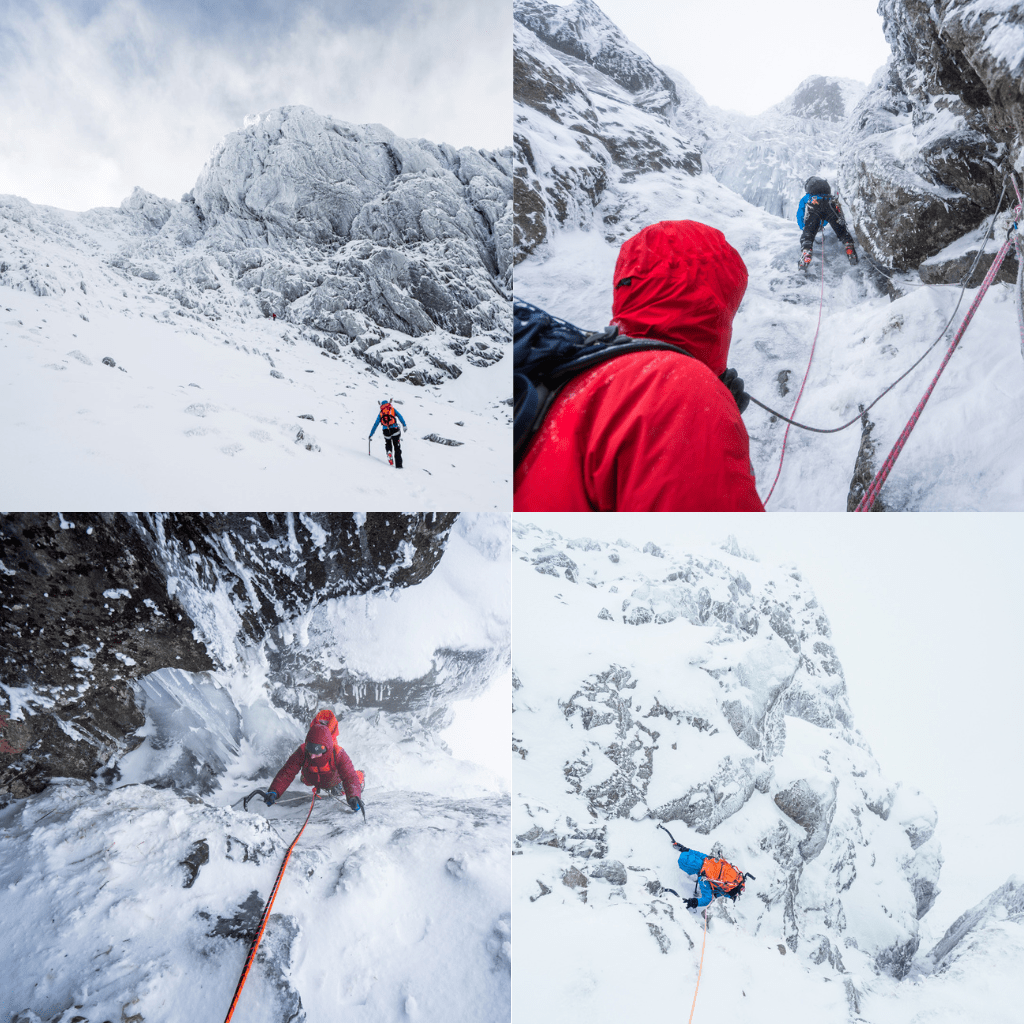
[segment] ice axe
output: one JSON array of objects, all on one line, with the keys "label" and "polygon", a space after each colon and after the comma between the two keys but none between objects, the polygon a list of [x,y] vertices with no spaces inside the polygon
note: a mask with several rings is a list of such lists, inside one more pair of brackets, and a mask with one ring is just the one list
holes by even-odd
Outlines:
[{"label": "ice axe", "polygon": [[675,840],[673,835],[664,825],[659,823],[657,827],[665,831],[674,846],[678,846],[682,849],[689,849],[681,846],[683,844],[678,844]]},{"label": "ice axe", "polygon": [[249,802],[256,796],[262,796],[265,800],[268,795],[266,791],[261,789],[256,789],[243,798],[243,809],[247,811]]}]

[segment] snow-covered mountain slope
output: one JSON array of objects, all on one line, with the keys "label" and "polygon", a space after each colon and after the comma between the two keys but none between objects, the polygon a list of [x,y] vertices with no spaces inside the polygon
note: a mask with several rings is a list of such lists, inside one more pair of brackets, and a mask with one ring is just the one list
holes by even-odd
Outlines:
[{"label": "snow-covered mountain slope", "polygon": [[[75,492],[89,507],[117,507],[146,495],[148,507],[238,507],[247,493],[262,508],[283,487],[325,507],[351,506],[357,496],[383,499],[389,507],[507,507],[504,467],[510,418],[507,367],[501,367],[510,329],[512,187],[510,155],[401,139],[380,125],[353,126],[300,107],[285,107],[256,116],[222,142],[180,203],[137,190],[117,208],[72,213],[0,196],[0,355],[5,383],[5,496],[16,505],[45,506],[48,494]],[[407,466],[398,477],[389,471],[380,440],[372,456],[364,448],[381,397],[394,397],[409,422]]]},{"label": "snow-covered mountain slope", "polygon": [[[328,599],[324,608],[341,627],[332,646],[305,628],[316,616],[293,619],[235,664],[203,672],[181,670],[172,658],[133,683],[133,696],[144,717],[130,749],[113,755],[103,772],[81,779],[57,778],[38,795],[0,798],[0,917],[19,924],[0,937],[5,980],[0,989],[0,1017],[6,1020],[221,1020],[227,1012],[249,943],[287,848],[307,815],[311,794],[298,780],[272,809],[258,797],[244,810],[241,797],[266,785],[304,738],[313,708],[331,707],[340,719],[339,740],[366,777],[366,823],[338,795],[321,797],[290,861],[256,962],[235,1013],[236,1020],[508,1021],[510,1012],[509,798],[504,782],[482,766],[455,758],[439,736],[453,692],[470,697],[504,676],[509,657],[508,522],[504,517],[471,518],[457,526],[435,571],[410,588]],[[456,684],[437,662],[434,706],[424,706],[422,686],[400,711],[400,688],[431,669],[434,652],[460,650],[474,662]],[[306,679],[289,678],[258,653],[308,642],[311,651]],[[231,603],[225,591],[211,596],[208,629],[231,622]],[[203,637],[212,650],[235,647],[236,633],[228,629]],[[329,671],[343,665],[360,677],[361,686],[344,685]],[[33,716],[32,695],[20,694],[25,703],[7,711],[10,718]],[[507,741],[507,720],[491,723],[495,746]],[[254,571],[250,581],[262,595],[268,578]]]},{"label": "snow-covered mountain slope", "polygon": [[[1017,884],[1000,876],[997,862],[976,882],[996,891],[937,943],[926,925],[939,892],[942,861],[935,808],[925,795],[886,778],[854,722],[828,618],[797,569],[765,566],[731,540],[718,550],[674,554],[636,536],[613,543],[560,535],[517,520],[513,523],[514,679],[513,892],[518,934],[516,1011],[533,1019],[653,1019],[691,1003],[703,954],[696,1018],[787,1022],[925,1020],[919,1009],[939,1007],[955,982],[978,968],[983,944],[1001,928],[1005,934],[989,968],[956,998],[957,1014],[934,1019],[1005,1019],[1015,951],[1021,947]],[[680,904],[693,890],[660,823],[681,843],[755,874],[738,902],[717,900],[711,909],[705,949],[702,918]]]},{"label": "snow-covered mountain slope", "polygon": [[[917,273],[892,272],[866,259],[851,268],[832,231],[827,231],[806,276],[796,269],[800,235],[794,220],[773,215],[764,206],[790,211],[806,176],[840,164],[843,123],[823,118],[833,100],[847,110],[857,90],[835,79],[808,93],[807,103],[794,99],[729,134],[727,117],[716,118],[679,76],[673,78],[680,104],[668,117],[650,108],[582,57],[569,57],[522,23],[516,25],[516,295],[591,330],[610,320],[613,266],[621,242],[648,224],[667,219],[695,219],[719,228],[742,255],[750,275],[746,296],[735,321],[730,359],[753,396],[789,416],[817,336],[817,344],[797,416],[800,422],[827,429],[848,422],[911,366],[938,337],[958,302],[959,287],[925,285]],[[1024,442],[1024,380],[1011,284],[997,284],[989,291],[882,492],[880,506],[893,510],[1018,509],[1024,506],[1024,489],[1015,452]],[[790,430],[782,472],[768,509],[837,510],[852,508],[902,430],[940,362],[950,335],[861,422],[834,436]],[[785,424],[752,406],[745,415],[759,493],[766,498],[778,468]],[[728,187],[709,170],[716,152],[737,154],[735,188]],[[541,4],[565,22],[574,10],[601,13],[592,0],[575,0],[565,8]],[[757,165],[761,131],[772,151],[765,166]],[[828,166],[803,162],[827,151]],[[1004,215],[995,224],[997,238],[1009,227]],[[536,23],[538,4],[529,3],[530,23]],[[970,303],[969,295],[961,307],[954,329]],[[815,149],[815,138],[827,142],[828,150]],[[735,191],[748,191],[760,208]]]}]

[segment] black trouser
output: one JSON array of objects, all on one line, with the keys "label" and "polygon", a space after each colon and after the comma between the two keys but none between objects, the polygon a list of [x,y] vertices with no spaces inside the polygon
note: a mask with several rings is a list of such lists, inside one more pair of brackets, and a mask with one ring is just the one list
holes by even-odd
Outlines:
[{"label": "black trouser", "polygon": [[398,426],[382,428],[385,444],[386,452],[394,451],[395,464],[396,468],[402,468],[403,464],[400,442],[400,430]]},{"label": "black trouser", "polygon": [[847,245],[854,246],[854,241],[848,230],[837,199],[833,196],[813,196],[808,201],[804,209],[804,227],[801,236],[801,250],[810,251],[815,237],[823,221],[827,222],[835,231],[838,238]]}]

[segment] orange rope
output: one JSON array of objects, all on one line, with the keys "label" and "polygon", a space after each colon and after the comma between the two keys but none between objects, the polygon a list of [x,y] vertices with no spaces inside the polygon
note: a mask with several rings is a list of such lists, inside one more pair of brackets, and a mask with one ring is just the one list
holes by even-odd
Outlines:
[{"label": "orange rope", "polygon": [[702,969],[707,932],[707,908],[705,908],[704,917],[704,938],[702,944],[702,948],[700,964],[697,981],[695,988],[694,997],[688,1024],[692,1024],[693,1013],[694,1013],[696,1001]]},{"label": "orange rope", "polygon": [[257,933],[250,947],[241,976],[238,982],[230,1008],[225,1019],[225,1024],[230,1022],[265,930],[272,906],[292,852],[309,820],[318,795],[318,788],[313,789],[313,798],[306,820],[288,849],[285,856],[272,891],[261,919]]}]

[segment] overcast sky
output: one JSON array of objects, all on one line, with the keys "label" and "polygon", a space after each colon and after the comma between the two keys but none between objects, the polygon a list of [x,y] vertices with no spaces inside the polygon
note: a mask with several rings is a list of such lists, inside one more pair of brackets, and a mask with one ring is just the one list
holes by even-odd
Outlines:
[{"label": "overcast sky", "polygon": [[305,104],[324,114],[355,123],[381,122],[401,136],[475,147],[498,148],[511,142],[511,0],[44,0],[0,0],[0,135],[0,192],[71,210],[119,204],[136,185],[173,200],[191,188],[212,149],[224,135],[241,127],[245,115],[284,105]]},{"label": "overcast sky", "polygon": [[1015,797],[1024,766],[1021,723],[1024,718],[1024,629],[1024,552],[1020,515],[967,513],[720,515],[677,514],[515,515],[563,534],[613,541],[621,537],[641,545],[649,540],[683,553],[691,544],[718,543],[731,533],[766,565],[796,564],[830,619],[837,653],[844,669],[855,724],[870,745],[885,777],[919,787],[935,802],[946,821],[985,821],[1020,810]]},{"label": "overcast sky", "polygon": [[[889,54],[875,0],[830,0],[812,5],[803,0],[722,0],[716,3],[699,0],[595,0],[598,5],[632,42],[645,50],[658,65],[668,65],[685,76],[709,104],[754,115],[788,97],[807,76],[818,75],[852,78],[867,84]],[[564,7],[570,0],[555,0]]]}]

